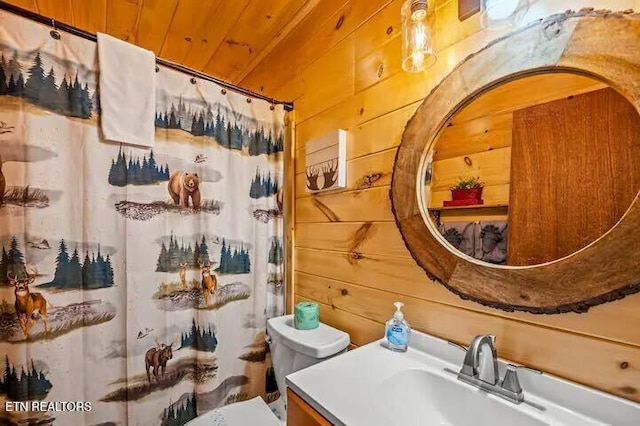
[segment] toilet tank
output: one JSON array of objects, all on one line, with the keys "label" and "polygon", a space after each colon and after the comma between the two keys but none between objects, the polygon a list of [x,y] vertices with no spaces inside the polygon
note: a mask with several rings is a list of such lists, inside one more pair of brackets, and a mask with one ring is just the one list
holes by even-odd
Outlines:
[{"label": "toilet tank", "polygon": [[342,353],[345,352],[350,342],[349,334],[324,324],[320,323],[318,328],[311,330],[298,330],[294,328],[293,314],[279,317],[272,318],[267,321],[267,332],[272,361],[277,383],[282,396],[286,398],[286,391],[285,377],[290,374]]}]

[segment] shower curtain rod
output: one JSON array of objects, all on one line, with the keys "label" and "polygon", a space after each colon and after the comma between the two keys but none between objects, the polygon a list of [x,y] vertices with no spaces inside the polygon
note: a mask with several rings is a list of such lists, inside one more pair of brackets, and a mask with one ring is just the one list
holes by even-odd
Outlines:
[{"label": "shower curtain rod", "polygon": [[[158,64],[189,75],[213,82],[230,90],[243,95],[266,101],[272,104],[279,104],[283,105],[286,111],[293,111],[293,103],[280,101],[251,91],[216,78],[184,66],[156,57],[156,63]],[[0,9],[40,23],[61,31],[95,42],[97,41],[97,36],[73,26],[58,22],[53,19],[7,3],[0,0]]]}]

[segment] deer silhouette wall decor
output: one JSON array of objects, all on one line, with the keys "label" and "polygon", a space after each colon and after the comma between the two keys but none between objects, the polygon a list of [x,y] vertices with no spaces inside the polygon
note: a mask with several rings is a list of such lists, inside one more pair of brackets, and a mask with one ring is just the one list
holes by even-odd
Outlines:
[{"label": "deer silhouette wall decor", "polygon": [[346,131],[342,130],[338,130],[325,135],[315,140],[309,141],[306,145],[306,167],[305,171],[307,192],[317,192],[346,187]]}]

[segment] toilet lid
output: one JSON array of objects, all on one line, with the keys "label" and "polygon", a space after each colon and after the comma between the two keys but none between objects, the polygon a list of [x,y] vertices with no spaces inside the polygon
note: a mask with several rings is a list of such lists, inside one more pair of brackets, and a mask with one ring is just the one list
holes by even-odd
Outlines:
[{"label": "toilet lid", "polygon": [[313,358],[323,359],[332,356],[344,350],[350,344],[350,338],[348,334],[325,324],[320,323],[318,328],[311,330],[299,330],[294,328],[293,314],[279,317],[272,318],[267,321],[267,332],[272,339],[280,339],[281,343],[296,351]]}]

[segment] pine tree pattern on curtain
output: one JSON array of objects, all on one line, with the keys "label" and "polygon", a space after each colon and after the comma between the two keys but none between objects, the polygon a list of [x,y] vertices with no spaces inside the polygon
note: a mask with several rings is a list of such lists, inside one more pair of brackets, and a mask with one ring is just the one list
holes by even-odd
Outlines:
[{"label": "pine tree pattern on curtain", "polygon": [[283,314],[283,239],[282,210],[278,202],[282,185],[284,109],[228,92],[203,79],[192,85],[189,76],[161,67],[157,75],[156,143],[152,150],[111,143],[100,139],[96,44],[65,34],[53,41],[46,27],[0,11],[0,317],[0,401],[91,402],[91,411],[59,411],[51,404],[46,412],[0,412],[1,424],[82,424],[181,425],[209,410],[259,395],[269,402],[279,397],[265,339],[266,318]]}]

